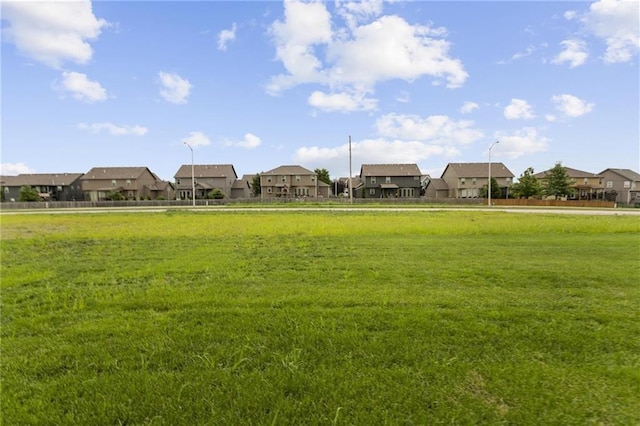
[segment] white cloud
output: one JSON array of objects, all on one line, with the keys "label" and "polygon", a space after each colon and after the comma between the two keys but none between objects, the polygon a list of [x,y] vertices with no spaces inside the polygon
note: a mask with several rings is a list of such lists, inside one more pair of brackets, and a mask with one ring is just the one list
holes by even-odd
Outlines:
[{"label": "white cloud", "polygon": [[569,63],[570,69],[584,64],[588,57],[588,52],[586,44],[583,40],[573,39],[565,40],[559,44],[565,49],[557,55],[552,61],[552,63],[559,64],[567,62]]},{"label": "white cloud", "polygon": [[556,95],[551,98],[552,102],[554,102],[557,110],[570,117],[578,117],[592,111],[594,104],[592,103],[588,103],[581,99],[572,95],[566,94]]},{"label": "white cloud", "polygon": [[479,108],[478,104],[474,102],[466,101],[463,105],[460,110],[461,113],[465,114],[470,113],[475,110]]},{"label": "white cloud", "polygon": [[625,62],[630,61],[640,48],[640,29],[638,9],[639,5],[638,1],[616,0],[601,0],[591,4],[587,13],[583,16],[582,21],[589,32],[605,41],[607,47],[603,60],[608,63]]},{"label": "white cloud", "polygon": [[12,41],[20,52],[28,57],[55,68],[60,68],[64,62],[69,61],[81,64],[89,62],[93,54],[93,49],[87,41],[96,39],[100,34],[102,28],[109,25],[107,21],[96,18],[92,10],[92,5],[90,1],[66,1],[44,2],[20,1],[2,1],[2,19],[7,20],[10,24],[2,30],[8,41]]},{"label": "white cloud", "polygon": [[375,110],[377,106],[377,100],[372,98],[368,98],[363,94],[352,94],[344,92],[328,94],[319,91],[315,91],[308,97],[308,103],[315,108],[329,112],[333,112],[337,111],[341,112],[368,111]]},{"label": "white cloud", "polygon": [[234,21],[230,30],[222,30],[218,35],[218,43],[217,41],[218,50],[226,51],[228,42],[235,40],[237,26]]},{"label": "white cloud", "polygon": [[403,91],[396,97],[396,101],[402,103],[406,103],[410,102],[411,98],[410,93],[406,91]]},{"label": "white cloud", "polygon": [[548,147],[548,139],[543,136],[539,135],[537,129],[531,127],[527,127],[514,132],[497,132],[494,137],[501,142],[493,147],[497,157],[502,156],[513,159],[530,154],[547,151]]},{"label": "white cloud", "polygon": [[228,146],[235,146],[248,149],[254,149],[261,145],[261,139],[257,136],[248,132],[241,141],[230,141],[225,144]]},{"label": "white cloud", "polygon": [[572,10],[571,10],[564,12],[563,17],[567,20],[571,20],[575,19],[578,15],[576,11]]},{"label": "white cloud", "polygon": [[273,76],[267,87],[267,92],[275,95],[298,84],[311,83],[329,86],[331,92],[347,92],[362,95],[373,92],[376,84],[385,80],[400,79],[410,82],[424,76],[434,77],[434,84],[446,83],[448,87],[455,88],[463,85],[468,76],[460,60],[449,56],[450,43],[443,39],[447,30],[426,25],[412,25],[399,16],[383,16],[370,23],[359,25],[361,21],[373,18],[381,13],[382,3],[377,1],[361,2],[338,2],[338,12],[348,21],[348,28],[333,26],[332,18],[324,3],[316,1],[308,3],[291,0],[285,2],[285,18],[272,24],[270,33],[276,46],[276,56],[283,64],[287,73]]},{"label": "white cloud", "polygon": [[168,102],[178,104],[183,104],[187,102],[187,99],[193,86],[191,84],[188,80],[181,77],[177,74],[159,72],[159,77],[162,88],[160,92],[161,96]]},{"label": "white cloud", "polygon": [[508,119],[512,120],[517,119],[530,119],[535,117],[532,111],[532,108],[527,101],[519,99],[513,98],[508,106],[504,110],[504,116]]},{"label": "white cloud", "polygon": [[193,148],[194,147],[205,146],[210,145],[211,142],[208,136],[203,133],[199,131],[191,131],[188,136],[182,140],[182,143],[189,145]]},{"label": "white cloud", "polygon": [[558,119],[557,118],[555,115],[551,114],[546,114],[545,116],[545,120],[549,122],[554,122]]},{"label": "white cloud", "polygon": [[105,89],[98,82],[89,80],[85,74],[76,72],[62,72],[62,81],[54,85],[55,88],[61,91],[70,93],[75,99],[89,103],[103,101],[107,99],[107,94]]},{"label": "white cloud", "polygon": [[34,170],[29,167],[24,163],[0,163],[0,175],[5,176],[13,176],[21,174],[25,174],[34,173]]},{"label": "white cloud", "polygon": [[148,132],[148,128],[137,125],[129,126],[131,125],[118,125],[108,122],[102,122],[98,123],[80,123],[76,126],[82,130],[86,130],[95,134],[105,131],[112,135],[117,136],[129,135],[142,136]]},{"label": "white cloud", "polygon": [[409,141],[427,141],[432,144],[448,146],[470,144],[480,139],[484,136],[481,131],[473,127],[474,122],[466,120],[457,121],[453,120],[447,116],[440,115],[423,118],[415,115],[404,115],[392,113],[383,116],[378,119],[376,123],[376,128],[379,135],[384,137]]}]

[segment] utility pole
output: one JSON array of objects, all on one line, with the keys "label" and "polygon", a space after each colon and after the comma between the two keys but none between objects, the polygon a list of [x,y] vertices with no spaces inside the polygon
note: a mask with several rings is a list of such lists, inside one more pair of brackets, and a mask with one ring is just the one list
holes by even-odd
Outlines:
[{"label": "utility pole", "polygon": [[352,181],[352,156],[351,141],[351,137],[349,134],[349,198],[351,205],[353,202]]}]

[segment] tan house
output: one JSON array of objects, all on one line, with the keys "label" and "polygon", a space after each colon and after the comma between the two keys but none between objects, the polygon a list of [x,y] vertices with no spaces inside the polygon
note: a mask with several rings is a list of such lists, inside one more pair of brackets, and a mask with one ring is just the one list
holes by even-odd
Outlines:
[{"label": "tan house", "polygon": [[47,201],[79,201],[83,199],[83,196],[80,179],[84,175],[81,173],[54,173],[50,174],[20,174],[16,176],[1,176],[0,183],[2,187],[4,201],[16,201],[20,199],[20,191],[23,186],[29,186],[36,190],[40,195],[41,199]]},{"label": "tan house", "polygon": [[[225,194],[225,198],[231,198],[233,186],[238,177],[232,164],[223,164],[221,165],[193,165],[193,178],[195,181],[195,187],[196,199],[201,199],[206,198],[209,193],[215,189],[219,189]],[[174,176],[176,194],[179,199],[192,199],[192,164],[181,166]]]},{"label": "tan house", "polygon": [[[446,167],[441,177],[448,186],[448,198],[476,198],[480,197],[480,189],[488,184],[489,170],[489,163],[449,163]],[[491,176],[497,183],[506,196],[506,192],[513,182],[514,174],[501,162],[492,163],[491,164]]]},{"label": "tan house", "polygon": [[428,179],[426,183],[425,194],[425,198],[436,200],[441,200],[449,197],[449,189],[447,184],[444,179],[438,178]]},{"label": "tan house", "polygon": [[619,203],[630,204],[636,204],[640,203],[640,174],[630,169],[621,169],[609,168],[604,170],[599,174],[604,180],[605,198],[612,199]]},{"label": "tan house", "polygon": [[236,199],[250,198],[254,196],[253,194],[252,187],[253,180],[256,175],[254,174],[244,174],[241,179],[236,179],[232,186],[231,191],[231,198]]},{"label": "tan house", "polygon": [[420,198],[422,185],[421,179],[422,175],[417,164],[362,164],[360,172],[360,185],[356,187],[354,195],[360,198]]},{"label": "tan house", "polygon": [[[563,166],[569,177],[573,182],[571,186],[576,193],[570,198],[580,200],[604,199],[604,181],[601,175],[596,174]],[[551,169],[534,174],[533,176],[540,181],[541,186],[544,188],[547,174],[551,173]]]},{"label": "tan house", "polygon": [[274,198],[298,198],[309,197],[313,198],[322,197],[329,198],[329,185],[317,179],[316,173],[303,167],[296,165],[284,165],[260,174],[261,192],[261,199]]},{"label": "tan house", "polygon": [[85,200],[94,201],[109,200],[109,194],[116,192],[120,194],[126,199],[132,200],[149,199],[156,199],[161,196],[165,198],[172,197],[171,193],[172,187],[165,185],[163,181],[146,167],[94,167],[80,179]]}]

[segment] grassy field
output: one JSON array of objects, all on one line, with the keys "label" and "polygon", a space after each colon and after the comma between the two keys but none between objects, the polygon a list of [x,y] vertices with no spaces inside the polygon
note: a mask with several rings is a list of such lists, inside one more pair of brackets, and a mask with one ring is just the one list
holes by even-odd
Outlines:
[{"label": "grassy field", "polygon": [[178,212],[138,214],[4,216],[1,220],[1,424],[357,424],[640,424],[640,295],[638,267],[640,259],[640,222],[635,217],[507,214],[503,212]]}]

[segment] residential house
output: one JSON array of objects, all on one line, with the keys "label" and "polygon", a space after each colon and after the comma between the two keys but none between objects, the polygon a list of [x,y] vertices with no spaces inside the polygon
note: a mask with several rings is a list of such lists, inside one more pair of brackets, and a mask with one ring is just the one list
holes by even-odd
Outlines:
[{"label": "residential house", "polygon": [[231,190],[231,198],[235,199],[250,198],[253,196],[252,185],[255,174],[244,174],[241,179],[236,179],[233,184]]},{"label": "residential house", "polygon": [[[604,199],[604,181],[601,175],[596,174],[563,166],[572,182],[573,182],[571,186],[575,192],[575,194],[569,198],[580,200]],[[551,169],[534,174],[533,176],[540,181],[542,187],[544,188],[547,175],[550,173]]]},{"label": "residential house", "polygon": [[316,173],[303,167],[296,165],[284,165],[260,174],[261,194],[261,198],[290,198],[311,197],[315,198],[320,197],[329,197],[329,184],[318,180]]},{"label": "residential house", "polygon": [[110,199],[110,194],[116,192],[122,195],[125,199],[134,200],[138,200],[147,198],[151,199],[155,199],[161,196],[168,199],[171,196],[172,186],[164,185],[163,181],[146,167],[94,167],[80,179],[85,201],[98,201]]},{"label": "residential house", "polygon": [[29,186],[33,188],[40,194],[40,198],[47,201],[69,201],[82,200],[83,195],[81,187],[80,178],[84,175],[81,173],[55,173],[51,174],[20,174],[16,176],[2,176],[0,184],[2,187],[4,201],[18,201],[20,198],[20,191],[23,186]]},{"label": "residential house", "polygon": [[[453,198],[476,198],[480,197],[480,189],[485,186],[488,186],[489,176],[489,163],[449,163],[441,176],[448,188],[448,197]],[[496,182],[506,197],[508,189],[513,183],[514,174],[501,162],[491,163],[491,176]]]},{"label": "residential house", "polygon": [[357,196],[363,198],[419,198],[421,195],[421,172],[416,164],[362,164],[360,172],[361,185],[356,191]]},{"label": "residential house", "polygon": [[449,197],[449,189],[447,184],[445,180],[441,178],[433,178],[426,181],[425,196],[426,198],[436,200],[441,200]]},{"label": "residential house", "polygon": [[181,166],[174,176],[176,193],[179,199],[192,199],[193,186],[192,177],[195,182],[195,187],[196,199],[206,198],[209,193],[215,189],[218,189],[223,192],[226,198],[231,198],[232,188],[238,177],[233,165],[228,164],[214,165],[192,165],[190,164]]},{"label": "residential house", "polygon": [[608,168],[597,174],[604,179],[605,197],[609,199],[614,200],[619,203],[630,204],[635,204],[640,203],[640,174],[630,169],[622,169]]}]

